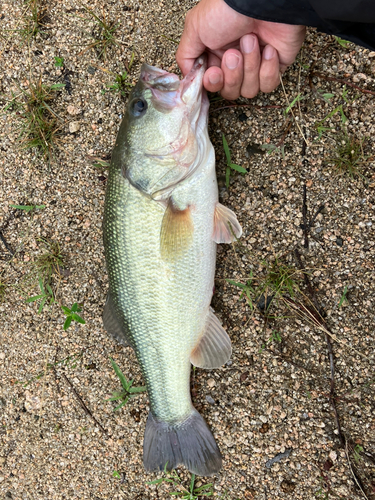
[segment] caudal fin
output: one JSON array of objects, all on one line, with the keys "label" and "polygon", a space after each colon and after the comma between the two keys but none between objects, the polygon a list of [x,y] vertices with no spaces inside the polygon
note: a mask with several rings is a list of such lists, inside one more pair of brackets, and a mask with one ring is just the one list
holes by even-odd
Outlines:
[{"label": "caudal fin", "polygon": [[157,421],[150,411],[148,416],[145,433],[143,451],[143,457],[145,469],[150,471],[163,470],[167,463],[167,470],[172,470],[182,463],[191,472],[197,475],[204,476],[209,476],[218,472],[222,466],[222,460],[221,455],[214,438],[203,417],[195,410],[195,409],[194,408],[188,418],[182,422],[174,425],[165,422]]}]

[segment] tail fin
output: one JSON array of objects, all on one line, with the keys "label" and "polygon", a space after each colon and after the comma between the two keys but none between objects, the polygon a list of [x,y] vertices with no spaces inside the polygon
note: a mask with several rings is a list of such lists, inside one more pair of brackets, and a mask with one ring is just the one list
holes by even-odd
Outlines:
[{"label": "tail fin", "polygon": [[156,420],[150,411],[148,416],[145,433],[143,451],[145,469],[150,471],[163,470],[167,463],[167,469],[172,470],[182,463],[191,472],[197,475],[204,476],[210,476],[216,473],[221,469],[222,461],[221,455],[214,438],[205,421],[201,416],[194,408],[187,419],[180,423],[174,425],[164,422]]}]

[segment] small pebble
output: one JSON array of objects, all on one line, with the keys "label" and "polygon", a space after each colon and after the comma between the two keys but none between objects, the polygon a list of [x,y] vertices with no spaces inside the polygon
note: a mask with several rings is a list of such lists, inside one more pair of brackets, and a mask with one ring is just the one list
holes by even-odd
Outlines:
[{"label": "small pebble", "polygon": [[69,123],[69,131],[70,133],[74,133],[80,130],[80,123],[76,121],[73,121]]}]

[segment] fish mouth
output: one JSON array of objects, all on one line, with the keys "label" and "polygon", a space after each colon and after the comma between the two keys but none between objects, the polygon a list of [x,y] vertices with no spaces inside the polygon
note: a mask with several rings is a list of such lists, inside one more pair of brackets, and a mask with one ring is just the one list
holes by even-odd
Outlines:
[{"label": "fish mouth", "polygon": [[142,64],[140,82],[142,87],[151,90],[153,104],[159,111],[168,112],[177,106],[185,106],[187,116],[192,126],[194,132],[200,115],[207,115],[208,109],[208,100],[205,92],[203,89],[203,77],[207,67],[207,56],[202,54],[195,62],[189,73],[181,80],[176,75],[156,67],[151,66],[146,63]]}]

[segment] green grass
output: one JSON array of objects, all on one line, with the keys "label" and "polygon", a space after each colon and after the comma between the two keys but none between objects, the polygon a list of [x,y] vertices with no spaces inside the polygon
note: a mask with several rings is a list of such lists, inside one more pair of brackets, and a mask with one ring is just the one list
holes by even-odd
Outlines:
[{"label": "green grass", "polygon": [[4,302],[8,286],[8,284],[1,274],[0,275],[0,304]]},{"label": "green grass", "polygon": [[115,82],[106,85],[106,89],[101,90],[102,94],[109,92],[119,93],[122,97],[126,97],[129,93],[130,89],[134,86],[128,81],[129,75],[128,71],[123,71],[125,72],[115,75]]},{"label": "green grass", "polygon": [[[73,369],[77,367],[77,362],[81,359],[83,355],[83,351],[73,354],[64,358],[53,363],[46,363],[46,370],[41,371],[35,376],[30,379],[26,382],[22,383],[23,387],[26,387],[34,381],[41,379],[48,371],[59,366],[62,366],[66,368]],[[16,381],[17,384],[22,382]]]},{"label": "green grass", "polygon": [[130,398],[135,396],[138,394],[147,390],[145,386],[132,387],[133,379],[128,382],[126,378],[118,366],[112,358],[110,358],[111,363],[113,368],[121,383],[123,391],[118,392],[114,392],[111,398],[110,398],[105,401],[122,401],[114,410],[114,412],[118,410],[126,404]]},{"label": "green grass", "polygon": [[245,296],[252,313],[256,305],[263,313],[267,315],[271,306],[274,301],[279,301],[285,296],[294,297],[299,290],[299,284],[301,277],[301,272],[291,265],[286,263],[280,257],[276,256],[270,263],[262,259],[261,264],[264,269],[263,273],[256,278],[251,270],[248,278],[245,283],[227,279],[229,283],[241,289],[240,299]]},{"label": "green grass", "polygon": [[229,187],[231,171],[232,170],[234,170],[243,174],[247,174],[247,170],[241,166],[240,166],[231,162],[231,153],[226,139],[224,134],[222,134],[222,138],[223,144],[226,160],[227,165],[226,166],[226,184],[227,190]]},{"label": "green grass", "polygon": [[18,31],[23,39],[28,42],[30,39],[35,38],[38,34],[43,33],[47,19],[47,8],[43,0],[30,0],[25,3],[27,7],[24,17],[22,25]]},{"label": "green grass", "polygon": [[45,252],[38,256],[35,260],[31,267],[32,267],[31,272],[41,277],[44,282],[50,282],[53,274],[60,275],[60,271],[63,266],[64,268],[64,257],[61,251],[59,243],[55,241],[40,238],[39,241],[43,244],[45,248]]},{"label": "green grass", "polygon": [[20,122],[18,129],[18,140],[22,149],[35,149],[46,158],[51,159],[56,143],[56,135],[59,129],[58,120],[60,119],[56,113],[51,107],[51,103],[60,89],[64,87],[64,84],[43,84],[41,77],[35,82],[28,82],[26,89],[19,87],[19,92],[16,96],[12,91],[12,98],[8,103],[4,110],[14,113],[16,120]]},{"label": "green grass", "polygon": [[92,38],[93,42],[88,45],[80,54],[81,54],[88,50],[93,49],[96,53],[99,59],[106,59],[108,50],[114,46],[118,46],[115,34],[120,24],[115,21],[112,21],[107,18],[103,7],[102,17],[86,7],[84,7],[86,11],[91,16],[85,20],[87,21],[94,20],[95,25],[91,32],[92,33],[85,33]]},{"label": "green grass", "polygon": [[69,308],[65,306],[61,306],[61,308],[66,316],[67,316],[63,327],[64,330],[67,330],[73,321],[77,322],[81,324],[85,324],[86,323],[84,319],[76,313],[81,312],[81,308],[79,307],[78,303],[74,303],[71,307],[72,308]]},{"label": "green grass", "polygon": [[21,210],[27,213],[31,212],[35,210],[40,210],[45,208],[47,206],[43,205],[19,205],[11,204],[10,207],[20,210]]},{"label": "green grass", "polygon": [[182,485],[182,481],[178,475],[176,471],[167,472],[167,463],[164,468],[165,477],[160,478],[146,484],[153,485],[159,485],[163,483],[168,483],[172,484],[173,488],[177,488],[177,491],[170,492],[170,495],[186,500],[197,500],[204,497],[209,497],[213,495],[213,483],[209,483],[198,487],[195,484],[196,478],[195,474],[192,474],[189,486],[187,488]]},{"label": "green grass", "polygon": [[29,265],[29,271],[20,284],[21,291],[26,295],[29,295],[29,290],[38,284],[40,294],[30,296],[25,301],[31,303],[41,301],[37,313],[41,313],[45,305],[52,305],[55,301],[55,297],[52,286],[53,286],[52,279],[54,275],[60,277],[60,272],[64,265],[64,257],[60,249],[59,242],[51,241],[41,238],[38,240],[43,245],[45,251],[36,257]]},{"label": "green grass", "polygon": [[348,291],[348,287],[346,285],[344,289],[344,290],[339,302],[338,307],[339,308],[341,308],[342,307],[344,303],[348,303],[347,295]]},{"label": "green grass", "polygon": [[357,176],[363,177],[360,170],[367,160],[364,154],[363,149],[364,139],[360,139],[344,131],[335,138],[335,146],[332,152],[332,156],[325,158],[325,162],[334,166],[340,175],[348,175],[353,178]]},{"label": "green grass", "polygon": [[54,57],[54,63],[55,67],[63,68],[64,66],[64,58],[60,57]]},{"label": "green grass", "polygon": [[51,287],[49,283],[43,283],[42,277],[37,281],[39,282],[40,294],[27,298],[25,302],[30,303],[35,302],[40,300],[39,307],[37,311],[39,315],[42,311],[45,305],[51,305],[55,303],[55,299],[54,294]]},{"label": "green grass", "polygon": [[281,342],[282,340],[282,339],[279,333],[275,331],[274,331],[269,339],[263,344],[259,350],[259,353],[263,352],[272,342]]}]

